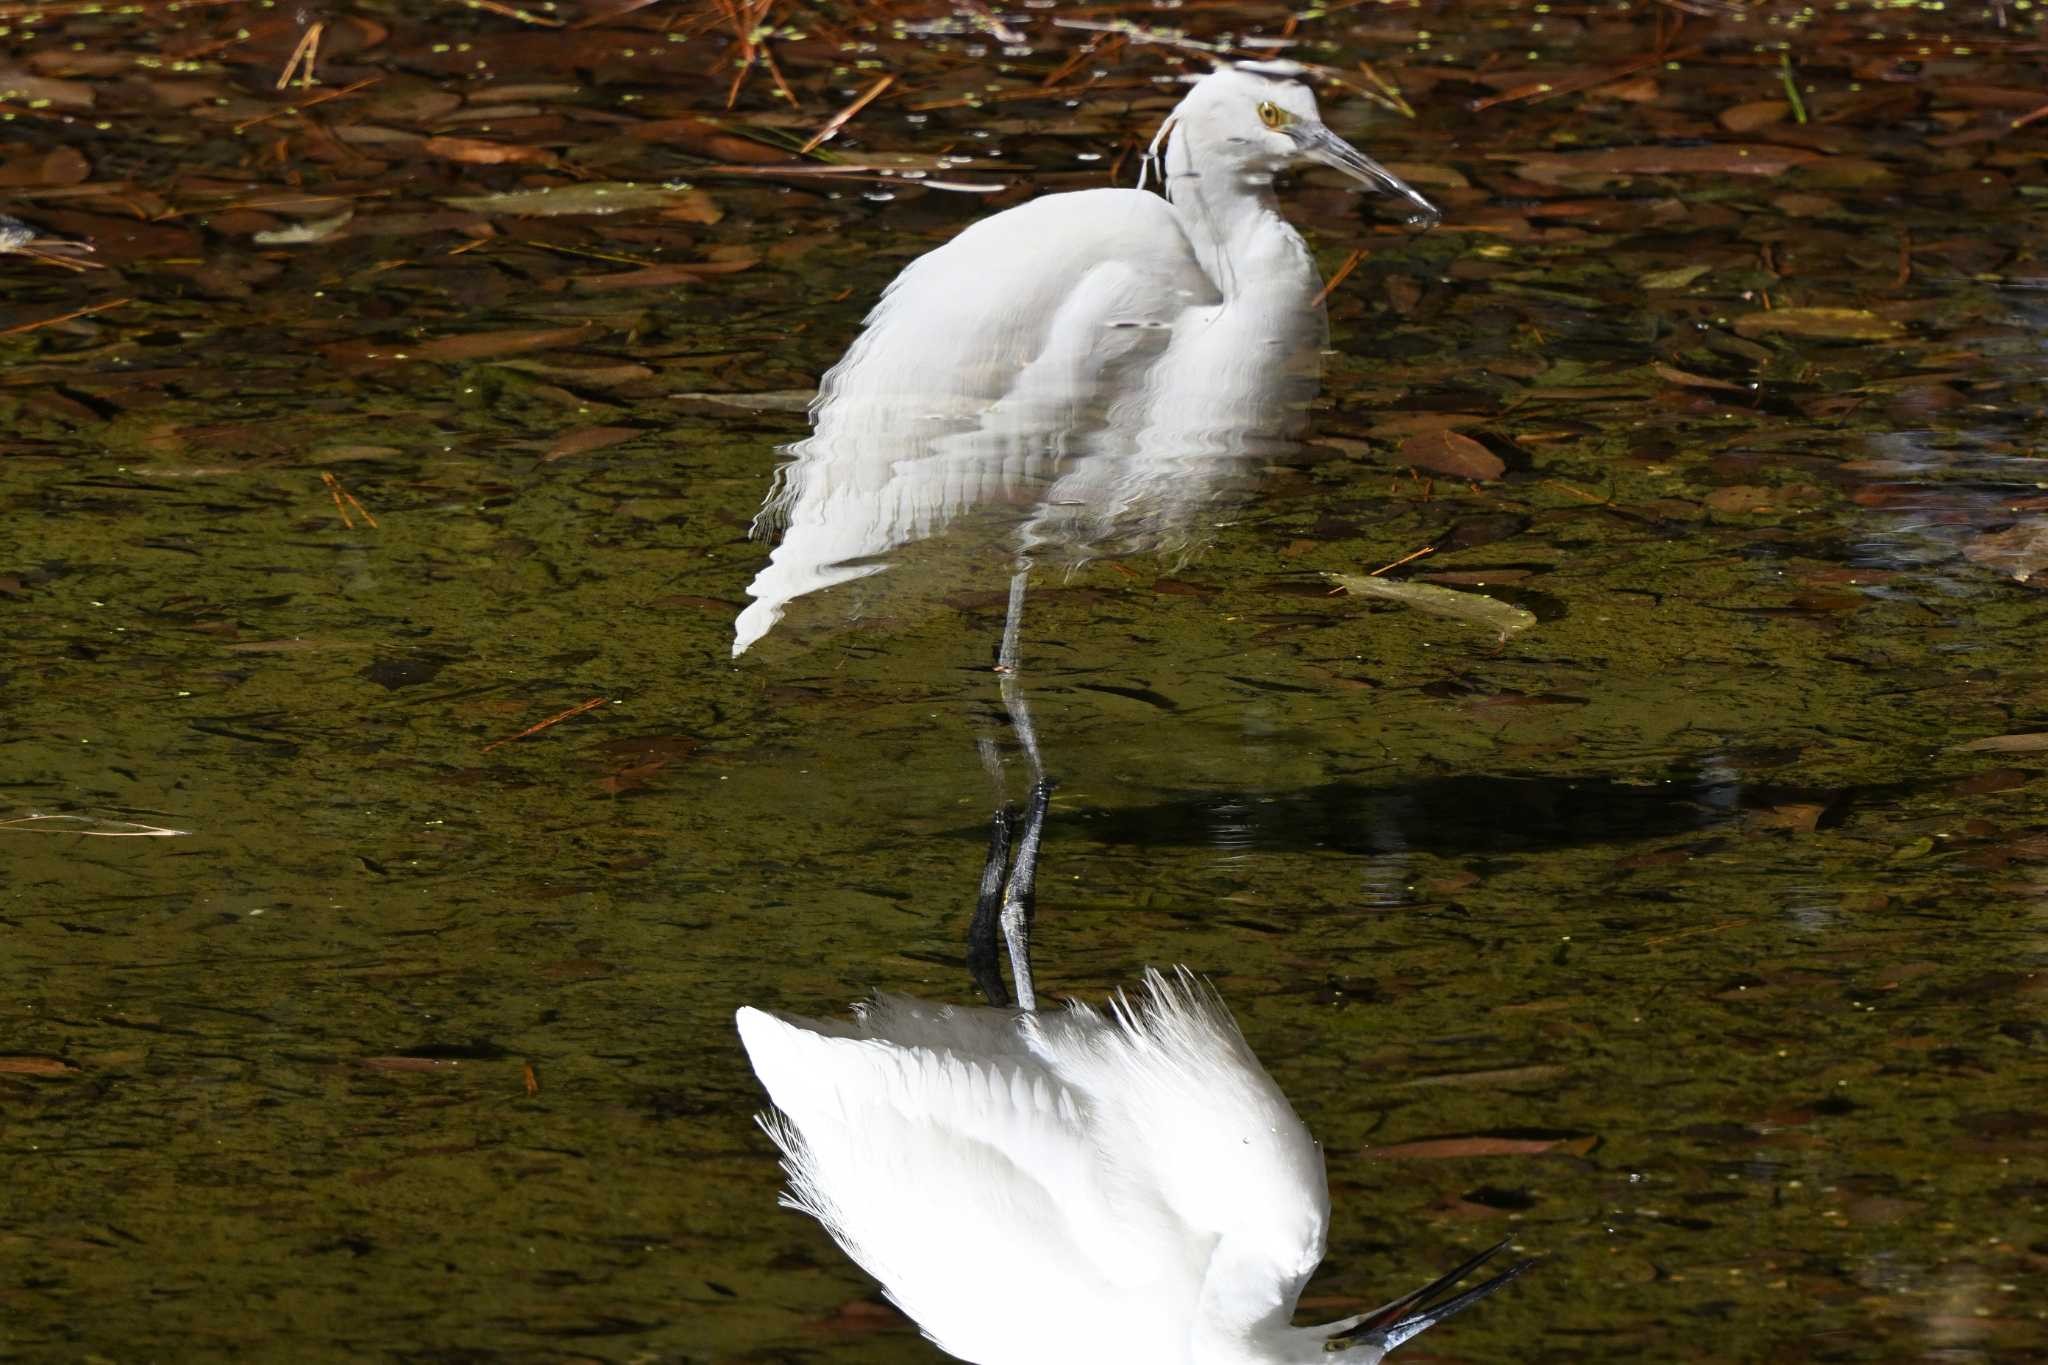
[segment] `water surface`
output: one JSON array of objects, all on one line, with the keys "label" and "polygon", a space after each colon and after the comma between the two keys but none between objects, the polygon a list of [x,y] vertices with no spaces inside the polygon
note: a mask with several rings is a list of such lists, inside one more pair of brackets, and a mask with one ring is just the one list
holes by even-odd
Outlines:
[{"label": "water surface", "polygon": [[[12,21],[5,61],[48,82],[0,125],[8,214],[98,247],[95,272],[0,256],[5,329],[128,301],[0,338],[2,814],[80,817],[0,828],[9,1025],[0,1052],[6,1346],[22,1359],[905,1360],[935,1355],[809,1221],[773,1208],[780,1178],[729,1018],[739,1002],[821,1013],[874,987],[967,999],[960,944],[993,798],[973,741],[1007,736],[990,666],[1009,565],[938,538],[896,569],[923,592],[817,595],[735,664],[730,623],[767,550],[745,534],[807,393],[902,262],[1019,195],[1123,180],[1174,94],[1175,51],[1014,17],[1024,40],[777,13],[769,41],[796,108],[757,61],[728,116],[735,44],[716,16],[641,10],[561,33],[482,13],[337,16],[320,78],[359,93],[255,126],[300,29],[231,9]],[[1353,1312],[1510,1233],[1543,1269],[1411,1352],[1463,1360],[2023,1361],[2043,1355],[2045,760],[2048,716],[2038,533],[2044,509],[2040,122],[2011,128],[2040,72],[2031,12],[1698,15],[1659,5],[1532,18],[1511,6],[1372,7],[1297,24],[1306,57],[1397,85],[1418,117],[1326,96],[1332,123],[1445,206],[1446,226],[1417,238],[1318,174],[1284,195],[1328,273],[1365,251],[1331,299],[1333,350],[1308,445],[1274,459],[1201,556],[1101,561],[1040,585],[1029,608],[1028,683],[1058,789],[1039,901],[1041,988],[1093,997],[1163,963],[1211,975],[1328,1154],[1336,1222],[1310,1308]],[[889,152],[1004,193],[950,194],[912,181],[707,173],[746,139],[777,163],[882,73],[901,77],[834,145],[845,166]],[[1392,575],[1494,595],[1539,617],[1515,637],[1330,593],[1324,572],[1364,573],[1435,545]],[[681,177],[695,189],[618,215],[532,216],[452,201],[517,189]],[[1420,437],[1460,431],[1506,462],[1499,479],[1457,477]],[[1184,10],[1198,36],[1280,31],[1284,15]],[[1482,1137],[1556,1139],[1543,1155],[1470,1155]],[[354,213],[310,243],[257,238]],[[457,137],[541,154],[492,162]]]}]

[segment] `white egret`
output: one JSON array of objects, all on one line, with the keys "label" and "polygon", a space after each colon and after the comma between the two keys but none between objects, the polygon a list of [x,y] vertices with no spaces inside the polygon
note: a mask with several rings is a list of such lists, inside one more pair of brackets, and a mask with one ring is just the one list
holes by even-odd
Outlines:
[{"label": "white egret", "polygon": [[[1044,196],[978,222],[902,271],[867,318],[863,333],[821,383],[810,438],[794,446],[756,526],[783,535],[735,624],[735,657],[762,638],[796,596],[882,571],[888,551],[944,528],[978,505],[1022,508],[1028,515],[1014,549],[1026,558],[1060,548],[1077,557],[1171,544],[1206,498],[1252,457],[1299,433],[1318,384],[1326,329],[1317,270],[1301,237],[1279,212],[1272,181],[1290,167],[1319,163],[1410,201],[1413,222],[1434,223],[1438,212],[1403,182],[1326,128],[1301,66],[1278,62],[1223,67],[1197,82],[1161,126],[1148,161],[1163,163],[1162,194],[1112,187]],[[1019,566],[1003,659],[1014,668],[1024,574]]]},{"label": "white egret", "polygon": [[1053,1012],[938,1005],[887,994],[857,1008],[852,1023],[790,1018],[742,1007],[736,1023],[754,1068],[777,1109],[760,1121],[783,1153],[791,1207],[814,1216],[943,1351],[979,1365],[1240,1365],[1324,1362],[1372,1365],[1397,1346],[1490,1293],[1531,1265],[1525,1261],[1467,1291],[1443,1298],[1503,1242],[1424,1288],[1369,1313],[1312,1328],[1291,1325],[1300,1292],[1323,1257],[1329,1212],[1323,1156],[1212,990],[1183,968],[1171,977],[1149,970],[1137,999],[1118,993],[1103,1010],[1076,1002]]},{"label": "white egret", "polygon": [[[797,596],[882,572],[890,552],[989,507],[1018,513],[1017,525],[1000,527],[1015,565],[998,664],[1002,699],[1036,783],[1016,874],[1003,884],[1013,822],[1006,808],[997,811],[977,922],[998,914],[1015,964],[1030,927],[1030,871],[1049,784],[1018,675],[1021,609],[1032,560],[1061,552],[1073,559],[1185,544],[1198,513],[1300,432],[1317,387],[1327,328],[1318,273],[1302,238],[1280,214],[1272,183],[1287,168],[1318,162],[1409,201],[1415,222],[1434,223],[1437,211],[1411,188],[1328,130],[1299,65],[1274,62],[1223,67],[1198,81],[1159,128],[1148,160],[1161,164],[1163,197],[1140,189],[1100,189],[1044,196],[977,223],[907,267],[886,290],[858,339],[822,382],[810,437],[792,447],[756,526],[783,532],[735,624],[735,657],[763,637]],[[991,958],[973,964],[991,1003],[1006,1002]],[[1019,1002],[1033,1006],[1027,974],[1018,975]]]}]

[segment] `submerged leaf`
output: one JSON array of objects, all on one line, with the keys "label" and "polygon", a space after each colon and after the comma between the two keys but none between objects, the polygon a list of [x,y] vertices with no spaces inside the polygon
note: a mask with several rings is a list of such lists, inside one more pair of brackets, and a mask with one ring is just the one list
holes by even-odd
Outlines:
[{"label": "submerged leaf", "polygon": [[1324,575],[1350,594],[1394,602],[1426,613],[1471,623],[1496,632],[1502,640],[1537,623],[1537,618],[1529,611],[1481,594],[1459,591],[1430,584],[1333,573]]},{"label": "submerged leaf", "polygon": [[628,182],[597,182],[483,195],[450,197],[442,201],[454,207],[481,213],[526,216],[603,215],[643,209],[691,209],[696,215],[688,220],[710,224],[722,216],[704,191],[678,185],[653,185]]},{"label": "submerged leaf", "polygon": [[1398,455],[1402,463],[1454,477],[1483,482],[1499,478],[1506,471],[1505,463],[1476,440],[1451,430],[1438,429],[1419,433],[1402,442]]},{"label": "submerged leaf", "polygon": [[2031,732],[1985,737],[1949,746],[1949,752],[2025,752],[2048,751],[2048,732]]},{"label": "submerged leaf", "polygon": [[2001,531],[1979,535],[1963,547],[1964,556],[1973,563],[2008,575],[2016,581],[2025,584],[2048,585],[2048,518],[2018,524]]},{"label": "submerged leaf", "polygon": [[1545,1084],[1567,1073],[1565,1066],[1552,1064],[1534,1064],[1525,1066],[1468,1072],[1444,1073],[1425,1076],[1405,1082],[1406,1087],[1438,1087],[1511,1088],[1519,1086]]},{"label": "submerged leaf", "polygon": [[316,243],[332,237],[350,222],[354,215],[354,208],[350,205],[334,216],[296,223],[281,228],[257,231],[252,238],[257,245],[295,245]]},{"label": "submerged leaf", "polygon": [[1712,266],[1695,263],[1645,274],[1640,278],[1639,283],[1644,289],[1655,291],[1683,289],[1710,271]]},{"label": "submerged leaf", "polygon": [[1427,1139],[1364,1149],[1363,1155],[1373,1159],[1452,1159],[1474,1157],[1533,1155],[1548,1153],[1577,1156],[1587,1155],[1598,1143],[1598,1138],[1591,1136],[1568,1138],[1520,1138],[1480,1135]]},{"label": "submerged leaf", "polygon": [[564,431],[552,442],[543,458],[545,463],[591,452],[635,438],[645,433],[638,428],[611,426],[587,426]]},{"label": "submerged leaf", "polygon": [[1721,126],[1732,132],[1747,133],[1782,122],[1792,112],[1789,102],[1779,99],[1762,99],[1737,104],[1723,110],[1718,119]]},{"label": "submerged leaf", "polygon": [[592,330],[587,324],[563,328],[507,330],[464,334],[433,339],[408,346],[390,348],[408,352],[411,358],[434,360],[466,360],[493,357],[568,346],[587,338]]},{"label": "submerged leaf", "polygon": [[75,1065],[58,1057],[29,1054],[0,1055],[0,1074],[40,1076],[56,1076],[73,1074],[81,1069]]},{"label": "submerged leaf", "polygon": [[431,155],[463,163],[489,165],[512,164],[550,164],[556,157],[544,149],[481,139],[445,136],[428,138],[422,145],[422,150]]},{"label": "submerged leaf", "polygon": [[0,821],[0,830],[8,830],[53,833],[69,833],[102,837],[176,837],[186,835],[189,831],[143,823],[86,816],[30,814],[25,816]]},{"label": "submerged leaf", "polygon": [[1771,333],[1813,338],[1848,340],[1887,340],[1903,335],[1903,326],[1865,309],[1816,306],[1782,308],[1748,314],[1734,320],[1734,330],[1743,337]]},{"label": "submerged leaf", "polygon": [[727,407],[758,411],[808,412],[816,397],[813,390],[769,390],[749,393],[684,392],[673,395],[677,399],[701,401]]}]

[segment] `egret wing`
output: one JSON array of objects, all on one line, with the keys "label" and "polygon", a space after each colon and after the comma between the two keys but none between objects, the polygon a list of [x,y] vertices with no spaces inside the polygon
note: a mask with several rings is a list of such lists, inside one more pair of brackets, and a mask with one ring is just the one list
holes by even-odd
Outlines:
[{"label": "egret wing", "polygon": [[954,525],[976,509],[993,510],[989,525],[998,540],[1041,498],[1066,458],[1091,448],[1090,435],[1117,421],[1113,410],[1147,391],[1143,374],[1166,352],[1175,319],[1218,298],[1197,264],[1173,209],[1156,196],[1125,189],[1050,196],[984,220],[904,269],[869,316],[864,332],[822,382],[810,437],[793,445],[755,527],[783,538],[748,591],[755,600],[735,623],[735,656],[759,639],[798,596],[880,572],[890,551]]},{"label": "egret wing", "polygon": [[[1158,1342],[1146,1306],[1186,1313],[1198,1289],[1206,1247],[1189,1247],[1178,1224],[1141,1183],[1135,1186],[1092,1136],[1084,1098],[1027,1058],[975,1056],[938,1046],[904,1046],[878,1038],[830,1036],[750,1008],[738,1011],[738,1027],[755,1069],[780,1112],[763,1122],[785,1154],[792,1206],[812,1214],[910,1317],[948,1352],[981,1365],[1144,1356]],[[1020,1315],[1019,1305],[1057,1306]]]},{"label": "egret wing", "polygon": [[1215,1331],[1248,1330],[1255,1322],[1285,1321],[1325,1250],[1329,1207],[1322,1153],[1243,1037],[1225,1006],[1208,985],[1184,968],[1170,976],[1148,969],[1142,997],[1117,996],[1106,1015],[1083,1006],[1033,1017],[1037,1048],[1054,1074],[1091,1100],[1096,1139],[1144,1177],[1182,1222],[1187,1245],[1200,1247],[1205,1258],[1200,1316]]}]

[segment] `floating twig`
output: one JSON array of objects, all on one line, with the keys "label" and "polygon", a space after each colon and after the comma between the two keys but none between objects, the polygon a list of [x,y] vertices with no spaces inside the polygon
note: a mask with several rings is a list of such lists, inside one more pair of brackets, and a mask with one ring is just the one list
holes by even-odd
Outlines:
[{"label": "floating twig", "polygon": [[315,20],[306,30],[291,54],[274,85],[274,90],[283,91],[290,84],[295,73],[301,74],[301,87],[308,90],[315,81],[314,71],[320,42],[325,27],[324,22]]},{"label": "floating twig", "polygon": [[1398,559],[1369,572],[1367,577],[1379,577],[1394,569],[1436,552],[1437,546],[1430,543]]},{"label": "floating twig", "polygon": [[833,117],[815,133],[798,149],[800,155],[807,155],[839,132],[841,128],[891,86],[896,80],[895,74],[887,74],[878,79],[853,101]]},{"label": "floating twig", "polygon": [[0,821],[0,829],[15,829],[34,832],[67,833],[96,837],[178,837],[189,835],[190,831],[130,821],[111,820],[76,815],[32,813],[26,816]]},{"label": "floating twig", "polygon": [[382,81],[384,76],[379,75],[366,78],[344,87],[322,93],[291,105],[271,110],[236,125],[233,130],[238,133],[278,117],[298,114],[309,108],[345,97]]},{"label": "floating twig", "polygon": [[1353,271],[1365,255],[1364,247],[1353,250],[1344,262],[1314,298],[1310,306],[1311,310],[1321,307],[1329,296]]},{"label": "floating twig", "polygon": [[767,43],[764,39],[759,45],[760,57],[780,94],[793,108],[799,106],[800,102],[792,89],[787,82]]},{"label": "floating twig", "polygon": [[1118,45],[1125,41],[1120,37],[1097,32],[1040,82],[1042,89],[1056,86],[1107,43],[1111,46],[1102,54],[1106,60]]},{"label": "floating twig", "polygon": [[1599,506],[1612,508],[1617,506],[1612,499],[1588,492],[1558,478],[1547,478],[1543,482]]},{"label": "floating twig", "polygon": [[349,507],[353,507],[373,529],[378,527],[377,521],[357,499],[343,487],[335,476],[327,472],[321,472],[322,482],[327,486],[347,529],[354,529],[354,523],[349,514]]},{"label": "floating twig", "polygon": [[2044,104],[2014,119],[2008,126],[2009,130],[2024,127],[2044,118],[2048,118],[2048,104]]},{"label": "floating twig", "polygon": [[1557,95],[1590,89],[1612,83],[1640,70],[1698,56],[1705,48],[1696,45],[1677,51],[1659,51],[1614,68],[1546,81],[1532,82],[1471,103],[1469,107],[1475,113],[1508,103],[1539,101]]},{"label": "floating twig", "polygon": [[1361,60],[1358,64],[1361,71],[1377,89],[1381,97],[1380,102],[1387,104],[1396,112],[1411,120],[1416,118],[1416,113],[1396,84],[1381,76],[1369,62]]},{"label": "floating twig", "polygon": [[[558,28],[564,26],[561,19],[532,13],[501,2],[501,0],[460,0],[467,7],[504,16],[526,24],[543,27]],[[607,18],[614,16],[607,14]]]},{"label": "floating twig", "polygon": [[986,31],[1003,43],[1015,46],[1027,42],[1027,35],[1007,25],[999,16],[978,0],[959,0],[962,9],[966,10],[985,27]]},{"label": "floating twig", "polygon": [[1653,946],[1701,933],[1718,933],[1745,923],[1743,920],[1729,920],[1711,925],[1695,925],[1666,934],[1642,940],[1641,946]]},{"label": "floating twig", "polygon": [[125,297],[34,322],[0,330],[0,337],[18,335],[112,309],[133,302],[133,297]]},{"label": "floating twig", "polygon": [[601,696],[592,698],[547,718],[514,735],[487,744],[481,751],[487,753],[504,745],[530,736],[604,704],[605,698]]},{"label": "floating twig", "polygon": [[661,263],[652,259],[598,250],[548,242],[537,239],[519,243],[519,245],[535,247],[561,254],[598,260],[641,268],[657,268]]},{"label": "floating twig", "polygon": [[1789,52],[1780,52],[1780,72],[1782,84],[1797,123],[1803,126],[1809,122],[1807,111],[1796,82],[1794,70]]}]

